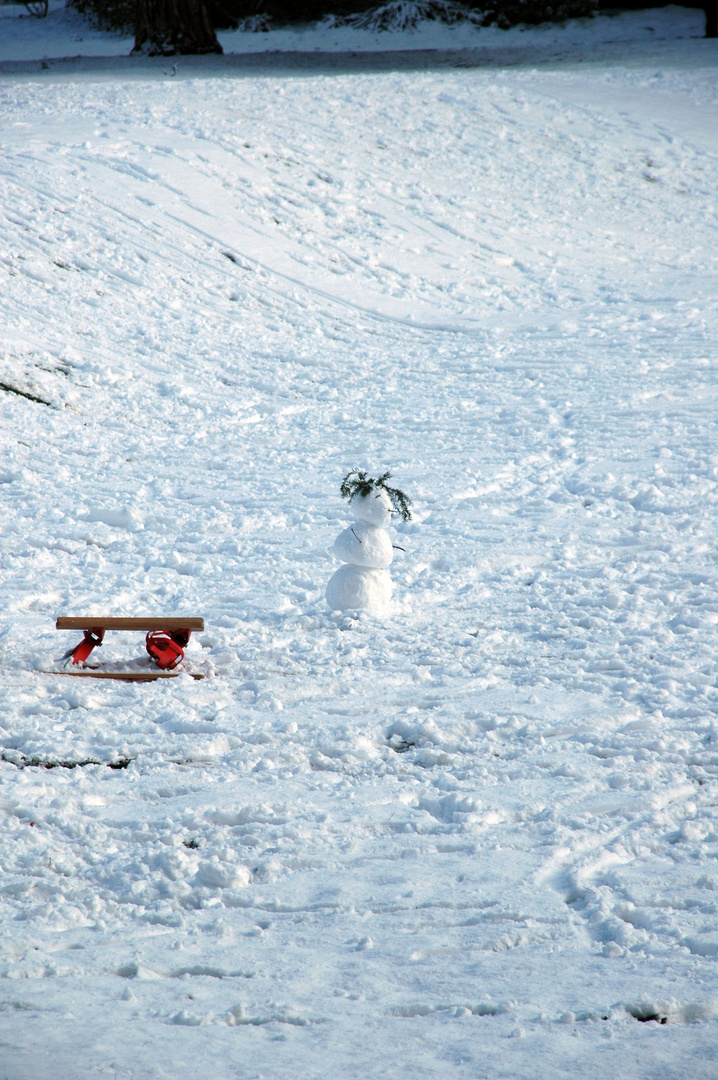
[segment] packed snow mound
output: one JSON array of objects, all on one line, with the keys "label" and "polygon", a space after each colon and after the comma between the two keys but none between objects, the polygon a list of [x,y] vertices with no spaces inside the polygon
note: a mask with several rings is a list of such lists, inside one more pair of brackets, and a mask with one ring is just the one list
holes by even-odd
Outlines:
[{"label": "packed snow mound", "polygon": [[557,23],[570,19],[581,19],[594,15],[595,5],[589,0],[561,0],[550,6],[540,0],[501,0],[497,3],[487,0],[479,6],[473,7],[447,0],[391,0],[390,3],[378,5],[360,13],[332,18],[331,25],[343,25],[375,33],[386,32],[413,32],[423,24],[438,22],[452,27],[462,23],[485,27],[495,24],[503,30],[521,24]]},{"label": "packed snow mound", "polygon": [[417,28],[421,23],[438,21],[450,25],[462,22],[470,22],[480,26],[482,18],[481,14],[463,4],[452,2],[452,0],[391,0],[390,3],[378,5],[359,13],[343,17],[333,17],[332,22],[336,25],[344,25],[373,32],[392,31],[411,31]]}]

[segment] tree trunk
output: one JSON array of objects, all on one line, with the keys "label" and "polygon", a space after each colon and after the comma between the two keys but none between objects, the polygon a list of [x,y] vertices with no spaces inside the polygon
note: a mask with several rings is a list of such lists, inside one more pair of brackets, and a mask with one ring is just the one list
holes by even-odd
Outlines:
[{"label": "tree trunk", "polygon": [[718,3],[714,0],[710,0],[710,2],[704,4],[704,9],[706,20],[705,37],[710,38],[714,38],[718,37]]},{"label": "tree trunk", "polygon": [[222,53],[222,48],[217,39],[205,0],[136,0],[134,52],[142,52],[148,55],[160,55]]}]

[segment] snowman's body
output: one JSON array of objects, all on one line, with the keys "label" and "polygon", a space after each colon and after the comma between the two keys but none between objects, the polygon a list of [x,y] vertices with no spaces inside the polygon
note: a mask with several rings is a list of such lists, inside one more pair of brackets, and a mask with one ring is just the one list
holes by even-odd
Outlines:
[{"label": "snowman's body", "polygon": [[393,559],[393,547],[386,528],[391,521],[392,505],[388,495],[383,490],[375,490],[366,495],[356,495],[350,503],[355,522],[338,536],[333,546],[333,552],[343,563],[329,581],[326,591],[327,602],[333,610],[361,609],[382,613],[388,609],[392,592],[392,584],[388,569]]}]

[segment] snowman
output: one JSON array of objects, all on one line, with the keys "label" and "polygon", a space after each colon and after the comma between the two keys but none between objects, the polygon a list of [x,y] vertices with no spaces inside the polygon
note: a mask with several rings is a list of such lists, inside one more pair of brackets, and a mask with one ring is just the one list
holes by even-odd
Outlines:
[{"label": "snowman", "polygon": [[386,472],[376,479],[367,476],[363,470],[351,470],[344,478],[340,490],[342,497],[348,499],[355,522],[337,536],[332,551],[343,564],[329,580],[326,590],[326,599],[332,610],[366,610],[380,614],[388,611],[392,590],[391,578],[388,569],[392,562],[394,546],[387,531],[393,514],[398,514],[404,522],[412,519],[409,510],[410,500],[401,490],[387,486],[392,473]]}]

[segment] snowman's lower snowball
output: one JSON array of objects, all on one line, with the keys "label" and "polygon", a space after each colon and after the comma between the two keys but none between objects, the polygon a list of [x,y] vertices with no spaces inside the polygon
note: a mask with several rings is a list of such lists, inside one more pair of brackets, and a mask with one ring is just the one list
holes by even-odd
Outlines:
[{"label": "snowman's lower snowball", "polygon": [[390,602],[392,590],[391,578],[387,570],[370,569],[349,564],[345,564],[336,571],[329,581],[326,590],[326,600],[332,610],[349,610],[356,609],[382,613],[386,612]]}]

